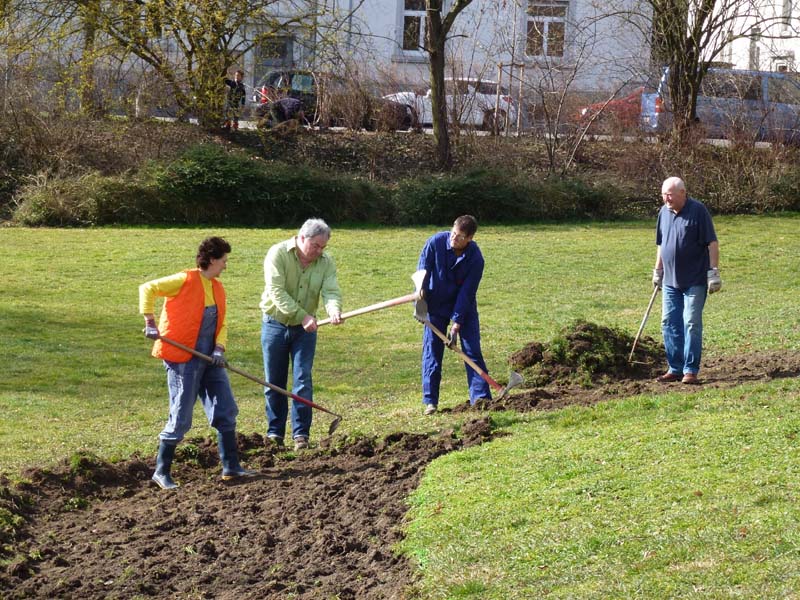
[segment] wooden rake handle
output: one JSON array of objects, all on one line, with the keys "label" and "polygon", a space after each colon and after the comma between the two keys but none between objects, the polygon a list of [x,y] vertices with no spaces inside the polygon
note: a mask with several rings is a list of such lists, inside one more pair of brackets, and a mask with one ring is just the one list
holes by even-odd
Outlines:
[{"label": "wooden rake handle", "polygon": [[[418,298],[418,293],[413,293],[407,295],[374,304],[341,314],[341,319],[344,320],[348,318],[380,310],[386,308],[399,305],[413,301]],[[331,319],[327,318],[317,322],[317,327],[331,323]]]},{"label": "wooden rake handle", "polygon": [[[231,365],[226,361],[225,368],[244,377],[271,389],[276,392],[316,409],[334,416],[340,418],[341,416],[311,401],[301,397],[269,382],[246,372]],[[160,335],[162,341],[187,352],[210,363],[213,358],[176,341],[175,341]]]},{"label": "wooden rake handle", "polygon": [[504,393],[505,389],[474,362],[474,361],[455,345],[450,345],[450,339],[436,327],[433,325],[429,319],[425,319],[423,322],[432,332],[444,342],[445,346],[457,354],[467,364],[480,375],[483,380],[498,392]]}]

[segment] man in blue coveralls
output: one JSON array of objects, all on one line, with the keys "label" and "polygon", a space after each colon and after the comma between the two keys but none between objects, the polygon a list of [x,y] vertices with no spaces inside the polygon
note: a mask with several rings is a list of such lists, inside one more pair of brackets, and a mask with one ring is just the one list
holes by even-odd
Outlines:
[{"label": "man in blue coveralls", "polygon": [[719,272],[719,246],[710,214],[703,204],[687,195],[684,182],[679,177],[670,177],[662,183],[662,196],[664,203],[658,215],[656,237],[657,251],[655,267],[653,271],[653,285],[663,288],[662,331],[669,370],[657,378],[661,383],[680,381],[685,384],[697,384],[700,365],[703,327],[702,314],[707,294],[719,291],[722,285]]},{"label": "man in blue coveralls", "polygon": [[[456,218],[451,232],[438,232],[428,239],[421,252],[418,268],[428,271],[428,279],[423,287],[428,307],[428,317],[432,325],[443,332],[452,321],[448,337],[455,345],[460,335],[462,351],[483,370],[487,371],[481,350],[476,294],[484,270],[484,259],[478,246],[473,240],[477,227],[477,220],[469,214]],[[426,416],[435,413],[438,406],[444,343],[426,326],[423,335],[422,372],[423,400]],[[467,364],[466,371],[471,405],[482,399],[491,399],[490,386]]]}]

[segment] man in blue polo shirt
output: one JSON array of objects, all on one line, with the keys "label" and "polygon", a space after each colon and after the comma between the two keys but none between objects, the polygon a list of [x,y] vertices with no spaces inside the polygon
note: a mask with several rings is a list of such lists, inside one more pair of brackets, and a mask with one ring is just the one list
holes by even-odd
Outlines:
[{"label": "man in blue polo shirt", "polygon": [[663,290],[662,315],[662,330],[669,370],[657,378],[661,383],[680,381],[685,384],[698,384],[702,344],[702,314],[707,294],[720,290],[722,284],[719,273],[719,246],[710,214],[703,204],[687,195],[685,184],[679,177],[670,177],[663,182],[661,192],[664,203],[658,215],[656,237],[657,251],[655,267],[653,271],[653,284]]},{"label": "man in blue polo shirt", "polygon": [[[483,370],[487,371],[481,350],[476,294],[484,270],[484,259],[478,246],[473,240],[477,227],[477,220],[472,215],[462,215],[455,220],[452,230],[437,233],[428,239],[421,252],[418,268],[428,271],[428,277],[424,286],[428,310],[428,318],[437,329],[443,332],[452,321],[449,336],[454,345],[460,336],[462,351]],[[438,407],[444,342],[425,326],[423,336],[422,375],[423,399],[426,416],[435,413]],[[471,405],[481,399],[491,399],[490,386],[467,364],[466,371]]]}]

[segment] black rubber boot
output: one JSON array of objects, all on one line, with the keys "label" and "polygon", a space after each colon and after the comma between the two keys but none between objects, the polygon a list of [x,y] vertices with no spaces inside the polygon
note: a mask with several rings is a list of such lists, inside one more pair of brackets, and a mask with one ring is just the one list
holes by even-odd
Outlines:
[{"label": "black rubber boot", "polygon": [[170,471],[176,448],[176,444],[171,444],[161,441],[159,446],[155,472],[151,479],[162,489],[174,489],[180,486],[171,478]]},{"label": "black rubber boot", "polygon": [[218,430],[218,442],[220,458],[222,465],[222,479],[226,481],[242,477],[251,477],[256,475],[256,472],[245,469],[239,464],[235,430],[224,432]]}]

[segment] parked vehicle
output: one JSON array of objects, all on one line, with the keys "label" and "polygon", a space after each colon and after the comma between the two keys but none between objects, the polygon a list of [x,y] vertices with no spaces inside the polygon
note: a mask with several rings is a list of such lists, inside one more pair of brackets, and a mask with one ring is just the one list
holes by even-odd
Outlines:
[{"label": "parked vehicle", "polygon": [[575,119],[581,126],[588,126],[587,131],[591,133],[614,133],[638,130],[641,116],[642,95],[646,88],[641,85],[628,95],[602,102],[598,102],[581,107],[576,112]]},{"label": "parked vehicle", "polygon": [[388,100],[367,91],[363,85],[340,76],[327,73],[320,73],[302,69],[284,69],[268,72],[253,89],[252,106],[257,117],[266,117],[270,102],[286,97],[296,98],[302,102],[305,115],[310,122],[330,126],[342,126],[358,129],[411,129],[417,126],[416,114],[412,107]]},{"label": "parked vehicle", "polygon": [[[800,143],[800,79],[790,73],[711,68],[704,77],[698,94],[696,113],[698,124],[703,128],[706,138],[730,138],[743,137],[757,141],[771,141],[796,144]],[[664,132],[672,127],[673,118],[667,82],[668,70],[665,69],[655,93],[642,95],[641,125],[644,130],[653,133]]]},{"label": "parked vehicle", "polygon": [[[501,129],[516,122],[517,109],[513,100],[505,87],[500,86],[499,104],[497,104],[498,84],[492,81],[484,81],[477,79],[459,79],[447,78],[445,82],[447,107],[450,122],[457,122],[461,125],[473,126],[487,130]],[[429,88],[423,95],[413,91],[405,91],[385,96],[383,98],[411,106],[415,109],[420,125],[428,126],[432,124],[431,90]]]}]

